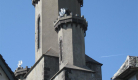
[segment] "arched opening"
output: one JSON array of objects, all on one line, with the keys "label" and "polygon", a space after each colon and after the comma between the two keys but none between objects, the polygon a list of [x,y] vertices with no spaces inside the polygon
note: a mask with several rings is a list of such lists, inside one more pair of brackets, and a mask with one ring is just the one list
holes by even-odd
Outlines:
[{"label": "arched opening", "polygon": [[40,47],[40,25],[41,21],[39,16],[37,26],[38,27],[37,31],[38,41],[37,39],[38,50]]},{"label": "arched opening", "polygon": [[60,48],[60,61],[62,61],[62,40],[60,40],[60,46],[59,44]]}]

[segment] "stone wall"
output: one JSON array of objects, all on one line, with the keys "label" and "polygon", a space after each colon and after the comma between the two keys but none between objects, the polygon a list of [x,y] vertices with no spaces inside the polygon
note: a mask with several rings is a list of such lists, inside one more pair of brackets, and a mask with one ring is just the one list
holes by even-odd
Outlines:
[{"label": "stone wall", "polygon": [[[80,24],[72,24],[72,26],[70,22],[69,24],[66,25],[66,24],[63,25],[63,29],[62,27],[58,33],[58,37],[60,39],[57,40],[60,40],[61,37],[62,39],[62,44],[63,42],[62,49],[62,58],[61,62],[64,64],[68,63],[76,66],[83,67],[85,64],[85,52],[84,37],[84,30],[82,29]],[[60,69],[63,67],[61,64]],[[59,42],[61,41],[57,41]]]},{"label": "stone wall", "polygon": [[79,70],[71,69],[65,69],[63,70],[57,74],[54,78],[55,79],[50,79],[53,80],[97,80],[99,79],[95,79],[93,75],[93,73],[88,72]]},{"label": "stone wall", "polygon": [[99,79],[95,79],[93,75],[92,74],[94,73],[91,73],[83,71],[76,70],[72,70],[70,71],[66,71],[66,80],[97,80]]},{"label": "stone wall", "polygon": [[[35,6],[35,61],[37,61],[42,55],[42,39],[40,39],[40,47],[38,50],[38,19],[39,17],[41,22],[42,21],[42,17],[41,13],[42,15],[41,11],[42,13],[41,5],[42,7],[42,2],[43,1],[39,0],[37,4]],[[40,32],[42,32],[42,23],[40,23]],[[41,35],[43,33],[40,33],[40,38],[42,38]]]},{"label": "stone wall", "polygon": [[44,63],[44,79],[46,80],[50,80],[52,76],[53,77],[58,71],[59,69],[59,59],[57,57],[45,56]]},{"label": "stone wall", "polygon": [[92,70],[95,71],[94,76],[95,80],[102,80],[101,65],[96,64],[92,63],[86,63],[87,67],[88,67]]},{"label": "stone wall", "polygon": [[44,56],[39,62],[28,75],[26,78],[26,80],[43,80],[44,79],[43,74],[44,76]]},{"label": "stone wall", "polygon": [[47,56],[43,56],[41,60],[40,58],[40,62],[39,60],[38,65],[37,63],[35,67],[34,65],[34,67],[28,75],[27,74],[26,80],[50,80],[51,77],[55,74],[56,74],[56,73],[59,69],[59,63],[58,65],[59,61],[57,57]]},{"label": "stone wall", "polygon": [[66,80],[65,77],[65,70],[64,70],[61,72],[53,79],[51,80]]}]

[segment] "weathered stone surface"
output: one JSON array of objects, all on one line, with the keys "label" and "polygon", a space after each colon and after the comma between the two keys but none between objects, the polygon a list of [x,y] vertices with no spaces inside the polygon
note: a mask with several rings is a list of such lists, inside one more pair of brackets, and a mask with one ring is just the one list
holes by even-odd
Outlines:
[{"label": "weathered stone surface", "polygon": [[51,80],[98,80],[96,79],[92,76],[93,73],[85,71],[78,70],[67,68],[66,68],[62,70],[58,73],[57,74],[54,78],[50,79]]},{"label": "weathered stone surface", "polygon": [[63,26],[58,33],[58,36],[59,40],[61,36],[62,37],[63,47],[63,52],[62,59],[63,57],[62,63],[64,64],[69,63],[73,65],[80,66],[84,66],[85,64],[85,53],[84,38],[84,31],[81,29],[79,23],[77,26],[74,24],[73,23],[71,27],[71,24],[68,24],[68,26],[64,25]]},{"label": "weathered stone surface", "polygon": [[[40,58],[34,65],[30,70],[25,76],[26,80],[40,80],[38,79],[43,80],[48,80],[55,74],[56,74],[57,71],[58,73],[59,67],[59,63],[57,62],[59,62],[58,58],[54,56],[48,55],[49,53],[42,55]],[[53,52],[55,51],[51,51],[49,52]],[[50,54],[54,54],[56,53],[52,53]],[[52,50],[51,48],[50,50]]]},{"label": "weathered stone surface", "polygon": [[[40,57],[40,56],[46,52],[49,48],[53,48],[56,51],[58,51],[58,40],[57,31],[56,33],[53,26],[53,22],[55,21],[59,14],[59,10],[62,8],[69,8],[67,9],[71,10],[72,13],[75,14],[81,15],[80,6],[81,8],[80,3],[81,2],[82,2],[81,0],[77,1],[79,0],[72,0],[74,1],[68,0],[42,0],[38,1],[36,0],[37,2],[37,4],[35,4],[35,48],[36,58],[36,62]],[[40,47],[41,48],[37,49],[38,35],[37,37],[38,32],[37,29],[38,31],[37,25],[38,27],[38,19],[40,16],[40,22],[41,20],[40,25]]]},{"label": "weathered stone surface", "polygon": [[68,75],[67,80],[69,79],[72,80],[99,80],[97,79],[93,79],[95,78],[91,75],[94,73],[92,73],[81,71],[75,70],[71,70],[71,72],[66,75]]},{"label": "weathered stone surface", "polygon": [[54,79],[50,79],[53,80],[66,80],[65,77],[65,70],[64,70],[58,74]]},{"label": "weathered stone surface", "polygon": [[102,74],[101,69],[101,65],[89,62],[87,62],[86,65],[87,66],[92,70],[95,71],[93,78],[96,80],[102,80]]},{"label": "weathered stone surface", "polygon": [[[59,19],[55,21],[54,24],[55,29],[57,32],[61,29],[59,28],[62,28],[65,23],[66,27],[69,27],[67,26],[71,24],[71,27],[74,23],[77,27],[78,23],[80,26],[79,27],[83,29],[84,32],[84,34],[87,29],[88,24],[86,20],[82,15],[82,17],[73,15],[72,16],[70,12],[70,15],[65,14],[63,17],[57,18]],[[67,15],[67,16],[66,17],[66,15]]]},{"label": "weathered stone surface", "polygon": [[[114,74],[114,76],[112,77],[112,80],[124,79],[123,80],[125,79],[126,80],[127,79],[127,80],[131,80],[131,79],[128,79],[132,77],[133,78],[134,75],[134,79],[136,75],[136,71],[138,70],[138,63],[137,62],[138,62],[138,57],[135,56],[127,56],[127,58],[126,61],[123,63],[123,65],[120,67],[120,69]],[[133,75],[132,75],[133,74]]]},{"label": "weathered stone surface", "polygon": [[[91,59],[85,59],[85,50],[84,35],[87,29],[87,24],[86,20],[84,16],[80,17],[81,13],[80,7],[84,6],[83,5],[83,0],[32,0],[33,4],[35,8],[35,49],[36,59],[35,57],[36,62],[29,72],[25,75],[26,79],[27,80],[50,80],[54,75],[54,80],[97,80],[101,80],[101,67],[101,63],[99,67],[99,63]],[[66,8],[71,11],[70,15],[64,15],[66,16],[57,19],[61,8]],[[96,64],[90,65],[98,68],[89,68],[92,70],[88,70],[88,66],[86,69],[86,64],[87,60],[90,62],[98,63]],[[40,34],[39,32],[38,23],[40,18],[40,26],[39,24],[40,30]],[[56,19],[59,20],[54,24],[55,28],[54,26],[53,28],[53,23]],[[40,46],[38,49],[38,40],[40,42]],[[96,71],[96,74],[91,75],[94,72],[93,69]],[[68,65],[67,67],[67,63],[72,65],[73,66]],[[74,68],[70,71],[71,70],[67,70],[71,68]],[[62,40],[62,44],[60,44],[61,39]],[[62,69],[64,68],[69,68],[67,69]],[[59,31],[55,31],[55,29],[57,30]]]},{"label": "weathered stone surface", "polygon": [[26,77],[26,80],[43,80],[44,79],[43,74],[44,76],[44,57],[42,57],[42,58],[38,63],[36,66],[32,66],[35,67],[31,69],[31,70]]},{"label": "weathered stone surface", "polygon": [[44,79],[50,80],[51,77],[56,74],[59,70],[59,61],[57,57],[45,56],[44,70]]}]

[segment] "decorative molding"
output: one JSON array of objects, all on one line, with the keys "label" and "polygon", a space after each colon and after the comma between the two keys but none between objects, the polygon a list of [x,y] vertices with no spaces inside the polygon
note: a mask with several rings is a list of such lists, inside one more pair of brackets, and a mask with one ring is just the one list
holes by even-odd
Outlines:
[{"label": "decorative molding", "polygon": [[[34,5],[37,4],[39,0],[32,0],[32,5],[36,6]],[[78,2],[79,2],[81,7],[83,7],[83,0],[78,0]]]},{"label": "decorative molding", "polygon": [[[32,0],[32,5],[36,6],[34,5],[37,4],[39,0]],[[79,2],[81,7],[83,7],[83,0],[78,0],[78,2]]]},{"label": "decorative molding", "polygon": [[78,14],[74,15],[71,13],[69,15],[65,14],[65,15],[61,17],[61,16],[58,17],[56,21],[54,21],[54,26],[56,31],[58,32],[60,29],[61,28],[63,27],[63,24],[72,24],[72,23],[77,25],[80,24],[81,26],[80,27],[84,30],[84,34],[87,29],[88,23],[84,17],[85,16],[81,16],[81,18]]},{"label": "decorative molding", "polygon": [[29,69],[27,65],[26,68],[20,67],[19,67],[15,70],[14,74],[16,77],[22,75],[24,76],[30,69],[30,67]]}]

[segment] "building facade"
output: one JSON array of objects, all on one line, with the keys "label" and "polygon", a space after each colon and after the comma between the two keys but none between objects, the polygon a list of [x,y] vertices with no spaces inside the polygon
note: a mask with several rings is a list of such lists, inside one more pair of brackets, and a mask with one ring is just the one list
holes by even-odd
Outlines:
[{"label": "building facade", "polygon": [[138,80],[138,57],[134,56],[127,56],[127,59],[126,60],[120,68],[114,75],[111,79],[112,80]]}]

